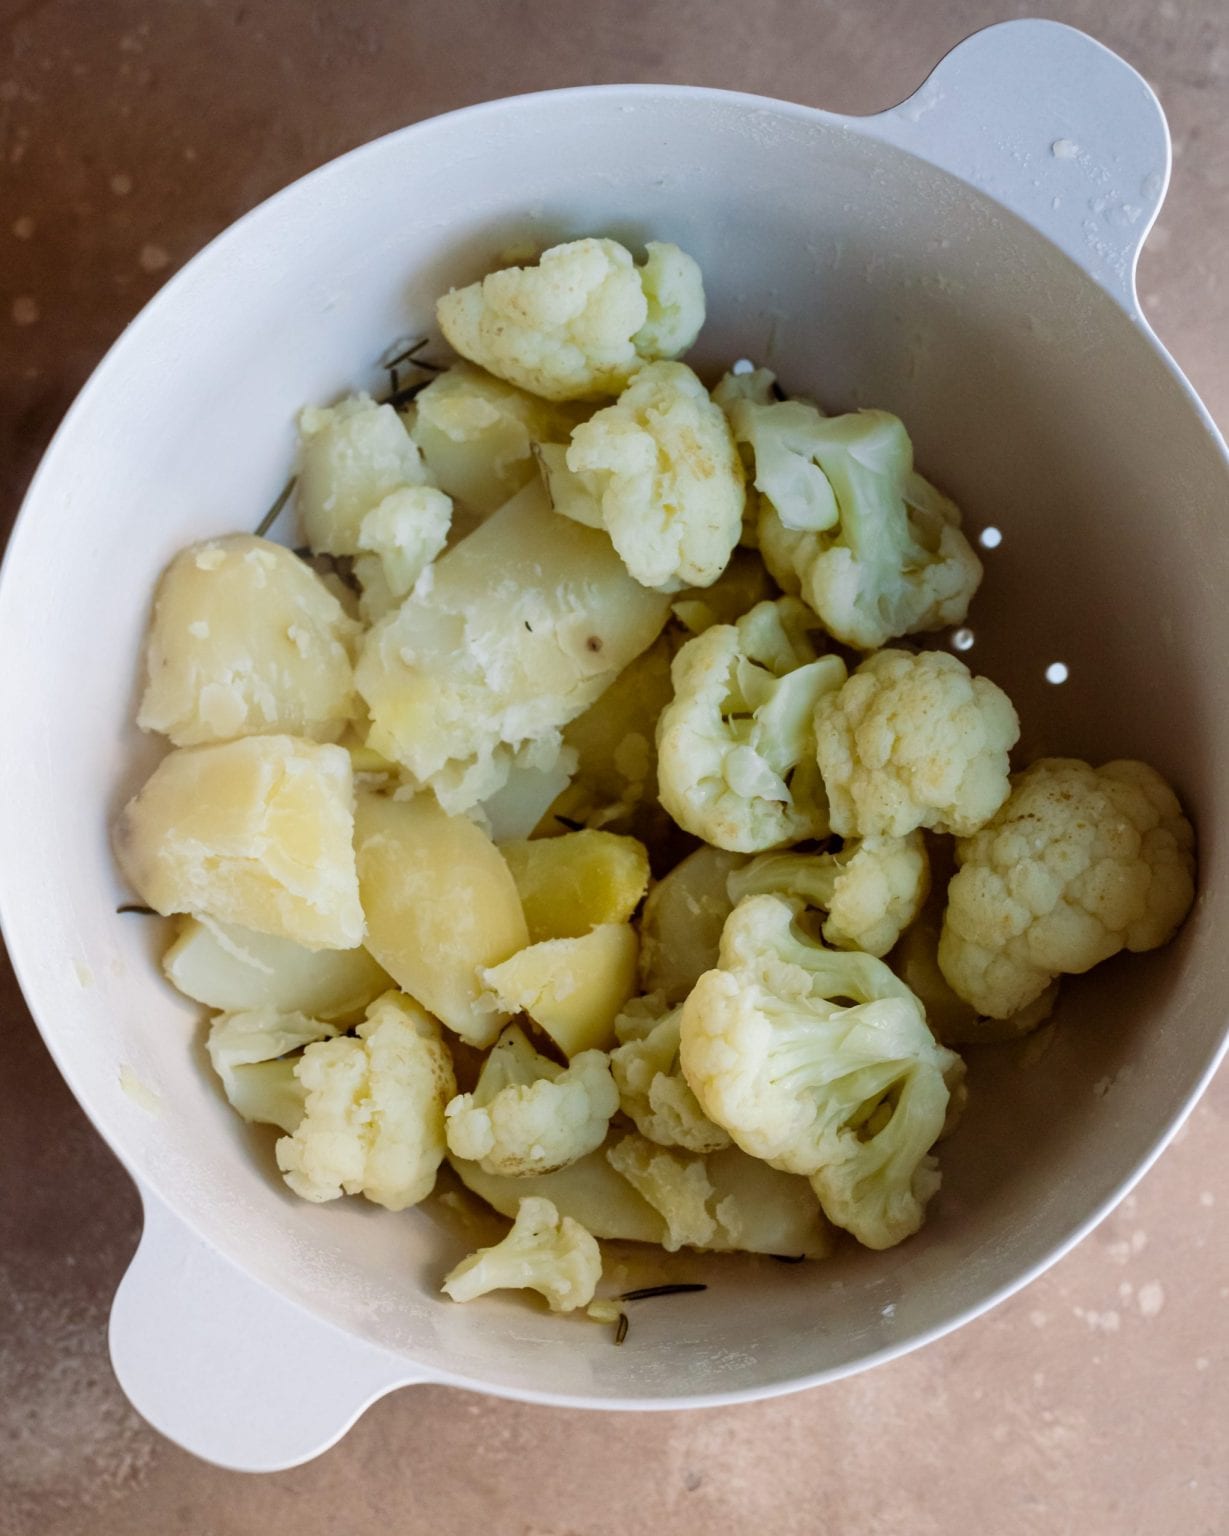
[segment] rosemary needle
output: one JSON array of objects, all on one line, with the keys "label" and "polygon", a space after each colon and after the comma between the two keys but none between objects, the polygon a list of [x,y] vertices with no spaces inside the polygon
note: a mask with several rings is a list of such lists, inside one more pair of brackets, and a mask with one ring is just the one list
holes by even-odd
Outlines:
[{"label": "rosemary needle", "polygon": [[263,537],[270,529],[289,499],[297,482],[297,476],[292,476],[265,515],[255,531],[255,537]]},{"label": "rosemary needle", "polygon": [[671,1283],[655,1286],[642,1288],[623,1293],[619,1299],[623,1301],[634,1301],[687,1293],[701,1292],[707,1290],[707,1285],[703,1283]]}]

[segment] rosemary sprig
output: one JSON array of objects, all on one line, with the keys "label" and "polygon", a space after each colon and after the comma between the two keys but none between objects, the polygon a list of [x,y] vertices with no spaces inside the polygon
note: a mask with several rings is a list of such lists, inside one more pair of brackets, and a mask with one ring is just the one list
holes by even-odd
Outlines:
[{"label": "rosemary sprig", "polygon": [[709,1288],[703,1283],[671,1283],[637,1289],[622,1294],[619,1299],[628,1302],[680,1294],[701,1292]]},{"label": "rosemary sprig", "polygon": [[153,908],[144,905],[133,903],[119,905],[115,910],[118,915],[131,915],[154,916],[159,915]]},{"label": "rosemary sprig", "polygon": [[776,1262],[784,1264],[797,1264],[805,1261],[806,1254],[791,1255],[779,1254],[770,1254],[769,1257]]},{"label": "rosemary sprig", "polygon": [[297,475],[290,478],[279,495],[264,516],[255,531],[255,537],[263,537],[270,529],[289,499],[297,483]]},{"label": "rosemary sprig", "polygon": [[629,1325],[629,1320],[627,1312],[621,1312],[615,1329],[614,1340],[614,1344],[618,1346],[623,1344],[627,1336]]},{"label": "rosemary sprig", "polygon": [[554,819],[562,825],[572,831],[577,832],[584,829],[584,823],[563,815],[556,813]]},{"label": "rosemary sprig", "polygon": [[[410,403],[432,380],[434,376],[445,370],[445,365],[422,358],[419,354],[428,344],[428,338],[421,338],[390,357],[386,353],[380,364],[389,375],[390,390],[380,403],[389,404],[397,410]],[[416,370],[425,376],[406,384],[401,382],[401,371],[404,367]]]}]

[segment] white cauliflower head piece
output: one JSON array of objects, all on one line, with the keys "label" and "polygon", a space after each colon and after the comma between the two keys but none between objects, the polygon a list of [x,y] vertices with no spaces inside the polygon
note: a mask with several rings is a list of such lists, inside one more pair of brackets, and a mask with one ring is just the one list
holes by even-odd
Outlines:
[{"label": "white cauliflower head piece", "polygon": [[610,1065],[619,1094],[620,1106],[644,1137],[660,1146],[679,1147],[701,1154],[717,1151],[731,1144],[728,1133],[708,1119],[683,1075],[680,1060],[680,1009],[667,1009],[659,993],[634,1001],[641,1006],[616,1018],[615,1029],[623,1043],[611,1053]]},{"label": "white cauliflower head piece", "polygon": [[851,675],[839,692],[819,698],[815,715],[818,762],[828,797],[832,829],[844,837],[903,837],[919,826],[964,837],[986,823],[1007,797],[1009,786],[1008,752],[1020,735],[1017,715],[1007,695],[988,679],[973,676],[958,658],[942,652],[911,653],[891,648],[869,657]]},{"label": "white cauliflower head piece", "polygon": [[456,351],[498,377],[551,401],[598,398],[618,393],[645,362],[679,356],[697,337],[705,314],[701,272],[694,261],[674,245],[650,242],[645,265],[638,267],[627,249],[612,240],[587,238],[552,247],[543,253],[536,266],[504,268],[465,288],[452,290],[437,302],[437,317],[443,334]]},{"label": "white cauliflower head piece", "polygon": [[1122,950],[1145,951],[1166,943],[1187,914],[1194,896],[1194,833],[1173,792],[1158,772],[1138,761],[1114,761],[1098,769],[1076,759],[1041,759],[1015,777],[1010,797],[988,824],[956,845],[958,871],[950,885],[938,956],[941,970],[954,991],[981,1014],[1005,1019],[1028,1007],[1059,974],[1084,972]]},{"label": "white cauliflower head piece", "polygon": [[744,503],[743,469],[726,418],[692,370],[680,362],[657,362],[640,370],[616,401],[574,429],[569,448],[541,450],[555,510],[590,526],[605,528],[630,573],[645,587],[668,592],[711,585],[722,574],[740,537]]},{"label": "white cauliflower head piece", "polygon": [[722,943],[722,968],[703,975],[681,1009],[681,1048],[683,1071],[707,1116],[726,1129],[740,1148],[782,1170],[809,1176],[826,1215],[867,1246],[885,1249],[917,1230],[940,1180],[930,1149],[943,1131],[949,1100],[948,1076],[958,1073],[960,1059],[934,1042],[919,1002],[882,962],[862,953],[829,951],[807,939],[795,925],[797,906],[773,896],[752,896],[730,917]]},{"label": "white cauliflower head piece", "polygon": [[729,851],[754,852],[826,834],[829,810],[816,766],[814,720],[817,703],[841,688],[847,673],[837,657],[815,658],[803,605],[789,598],[759,604],[734,625],[715,625],[683,646],[672,664],[674,698],[660,716],[657,731],[659,793],[663,805],[682,829]]},{"label": "white cauliflower head piece", "polygon": [[718,1221],[708,1207],[715,1191],[703,1158],[669,1150],[639,1135],[629,1135],[614,1143],[606,1152],[607,1161],[662,1217],[667,1226],[661,1245],[671,1253],[684,1246],[699,1248],[718,1246]]},{"label": "white cauliflower head piece", "polygon": [[337,1027],[297,1012],[280,1012],[268,1007],[219,1013],[212,1022],[206,1044],[211,1064],[220,1079],[229,1104],[247,1121],[274,1125],[292,1133],[301,1121],[307,1094],[296,1074],[302,1048],[317,1041],[331,1039],[339,1033]]},{"label": "white cauliflower head piece", "polygon": [[360,605],[364,618],[372,623],[394,608],[410,593],[421,574],[445,548],[452,519],[452,501],[442,491],[430,486],[409,486],[390,493],[362,518],[356,540],[359,553],[353,567],[363,589]]},{"label": "white cauliflower head piece", "polygon": [[901,421],[887,412],[867,410],[829,418],[799,399],[761,403],[743,396],[730,409],[736,438],[752,447],[759,504],[758,541],[766,565],[785,590],[801,594],[836,638],[860,650],[875,650],[894,637],[963,622],[983,574],[980,562],[960,529],[960,510],[913,470],[912,444]]},{"label": "white cauliflower head piece", "polygon": [[445,1151],[444,1108],[456,1089],[452,1063],[437,1021],[406,996],[390,991],[370,1005],[355,1038],[348,1036],[308,1045],[294,1070],[305,1093],[305,1112],[295,1131],[277,1141],[276,1158],[290,1188],[308,1201],[323,1202],[348,1194],[359,1194],[395,1212],[418,1203],[431,1192]]},{"label": "white cauliflower head piece", "polygon": [[561,1216],[550,1200],[533,1196],[520,1199],[514,1225],[502,1242],[469,1255],[448,1273],[441,1288],[455,1302],[466,1302],[499,1289],[531,1289],[544,1296],[552,1311],[563,1312],[586,1306],[592,1301],[603,1268],[597,1240],[574,1218]]},{"label": "white cauliflower head piece", "polygon": [[601,1146],[619,1101],[607,1054],[596,1050],[579,1052],[565,1069],[538,1053],[518,1026],[507,1028],[485,1062],[474,1091],[454,1098],[446,1108],[446,1137],[451,1155],[477,1163],[485,1172],[509,1177],[551,1172],[568,1166]]},{"label": "white cauliflower head piece", "polygon": [[727,884],[731,900],[735,905],[751,894],[774,894],[799,898],[827,914],[822,930],[824,941],[838,949],[856,949],[880,957],[893,948],[903,931],[917,918],[929,890],[929,866],[923,835],[916,830],[900,838],[871,838],[847,842],[838,852],[806,853],[766,853],[729,875]]}]

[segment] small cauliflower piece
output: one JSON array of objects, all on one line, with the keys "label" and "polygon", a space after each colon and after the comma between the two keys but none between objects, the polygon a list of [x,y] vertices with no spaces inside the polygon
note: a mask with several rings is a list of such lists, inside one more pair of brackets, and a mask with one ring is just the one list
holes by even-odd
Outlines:
[{"label": "small cauliflower piece", "polygon": [[940,1178],[930,1150],[943,1131],[949,1103],[948,1080],[959,1072],[959,1058],[934,1042],[919,1002],[883,963],[864,953],[829,951],[807,939],[794,922],[800,906],[773,896],[750,896],[734,910],[722,936],[721,967],[702,976],[681,1008],[681,1055],[684,1074],[707,1116],[726,1129],[741,1149],[783,1170],[808,1176],[828,1218],[871,1248],[889,1248],[918,1229]]},{"label": "small cauliflower piece", "polygon": [[299,469],[295,500],[307,543],[314,552],[342,556],[361,554],[360,533],[364,519],[390,495],[407,487],[424,485],[427,477],[417,448],[395,408],[359,393],[330,408],[308,407],[299,414]]},{"label": "small cauliflower piece", "polygon": [[741,534],[744,502],[743,469],[724,413],[713,404],[699,378],[684,363],[662,362],[649,365],[639,372],[616,401],[576,428],[561,466],[558,451],[542,455],[555,510],[584,524],[605,529],[632,576],[642,585],[666,592],[712,585],[724,570]]},{"label": "small cauliflower piece", "polygon": [[503,505],[536,474],[533,449],[542,443],[565,443],[583,415],[579,408],[549,403],[463,362],[441,373],[416,395],[410,432],[436,485],[468,510],[485,517]]},{"label": "small cauliflower piece", "polygon": [[960,529],[960,510],[913,470],[912,444],[900,420],[886,412],[865,410],[829,418],[799,399],[766,403],[743,397],[730,410],[735,437],[752,448],[759,501],[758,545],[770,573],[787,592],[800,593],[835,638],[867,652],[898,636],[962,623],[982,578],[982,565]]},{"label": "small cauliflower piece", "polygon": [[361,793],[355,814],[355,846],[359,888],[368,926],[367,948],[398,984],[470,1044],[483,1048],[493,1042],[508,1018],[485,993],[479,971],[524,949],[529,936],[515,883],[502,856],[483,830],[467,817],[448,815],[430,794],[402,800]]},{"label": "small cauliflower piece", "polygon": [[302,1120],[307,1094],[295,1074],[301,1048],[317,1041],[331,1039],[339,1033],[336,1027],[299,1012],[280,1012],[268,1007],[219,1014],[212,1022],[206,1044],[210,1060],[232,1107],[247,1121],[274,1125],[287,1132],[293,1132]]},{"label": "small cauliflower piece", "polygon": [[1009,790],[1008,753],[1019,737],[1019,721],[1007,694],[987,679],[973,676],[960,660],[944,652],[911,653],[890,648],[865,659],[839,690],[821,697],[814,712],[818,763],[827,793],[832,829],[843,837],[901,838],[920,826],[965,837],[984,824],[1006,800]]},{"label": "small cauliflower piece", "polygon": [[663,635],[632,661],[588,709],[563,729],[564,748],[577,752],[576,771],[569,785],[552,804],[542,826],[543,833],[558,830],[560,826],[576,824],[634,834],[652,850],[661,844],[672,824],[657,800],[656,722],[672,695],[670,672],[672,652],[668,639]]},{"label": "small cauliflower piece", "polygon": [[457,1091],[453,1069],[438,1023],[411,999],[390,991],[371,1005],[355,1039],[349,1036],[308,1045],[294,1070],[307,1098],[304,1114],[293,1133],[278,1140],[275,1157],[289,1187],[307,1201],[322,1202],[356,1193],[396,1212],[418,1203],[432,1191],[445,1150],[444,1107]]},{"label": "small cauliflower piece", "polygon": [[486,1173],[509,1177],[553,1172],[582,1158],[601,1145],[620,1102],[605,1053],[595,1050],[580,1052],[565,1070],[536,1051],[519,1027],[507,1028],[485,1062],[473,1092],[457,1096],[446,1107],[446,1131],[449,1153],[477,1164]]},{"label": "small cauliflower piece", "polygon": [[[649,1018],[620,1016],[615,1022],[615,1032],[623,1043],[610,1054],[610,1066],[619,1094],[619,1106],[649,1141],[665,1147],[680,1147],[696,1153],[716,1152],[731,1144],[729,1134],[706,1117],[680,1068],[680,1009],[675,1007]],[[654,995],[660,1009],[660,994]]]},{"label": "small cauliflower piece", "polygon": [[465,288],[452,290],[437,302],[437,320],[447,341],[460,354],[492,374],[549,401],[591,399],[617,394],[640,367],[656,358],[678,356],[693,343],[705,318],[703,288],[699,266],[674,245],[649,242],[645,266],[637,267],[629,251],[612,240],[587,238],[554,246],[543,253],[535,267],[506,267]]},{"label": "small cauliflower piece", "polygon": [[1114,761],[1097,769],[1077,759],[1041,758],[1013,780],[1010,797],[980,831],[956,844],[958,871],[951,883],[937,958],[943,974],[956,993],[984,1016],[1009,1019],[1041,997],[1056,975],[1082,973],[1124,949],[1139,952],[1165,945],[1185,918],[1194,897],[1194,833],[1172,790],[1155,770],[1137,761]]},{"label": "small cauliflower piece", "polygon": [[349,755],[339,746],[315,744],[280,734],[171,751],[120,814],[114,842],[120,866],[144,901],[163,915],[186,913],[279,936],[313,950],[353,948],[363,941],[365,928],[353,855],[353,785]]},{"label": "small cauliflower piece", "polygon": [[535,765],[532,752],[522,754],[513,763],[503,785],[468,813],[484,822],[493,840],[500,843],[526,839],[532,835],[570,783],[577,767],[577,753],[564,744],[551,759]]},{"label": "small cauliflower piece", "polygon": [[433,789],[448,811],[464,811],[496,794],[516,765],[550,769],[562,750],[560,730],[593,703],[623,668],[655,639],[667,617],[667,601],[632,580],[602,534],[554,517],[540,485],[533,483],[436,562],[403,605],[367,633],[356,670],[356,683],[370,711],[369,746],[402,766],[413,783]]},{"label": "small cauliflower piece", "polygon": [[264,1009],[280,1013],[302,1013],[316,1019],[349,1021],[361,1017],[366,1006],[390,987],[392,980],[365,948],[312,951],[289,940],[209,919],[182,918],[177,923],[176,936],[162,958],[163,970],[169,981],[184,995],[213,1009],[238,1013]]},{"label": "small cauliflower piece", "polygon": [[355,709],[350,651],[359,629],[311,568],[284,547],[249,535],[234,535],[189,546],[174,558],[158,582],[145,654],[147,681],[137,718],[139,728],[166,734],[177,747],[214,742],[252,734],[281,732],[322,741],[336,741]]},{"label": "small cauliflower piece", "polygon": [[553,838],[506,840],[499,847],[519,891],[531,942],[580,937],[603,924],[628,923],[646,890],[649,877],[648,855],[644,845],[634,838],[597,830],[584,829]]},{"label": "small cauliflower piece", "polygon": [[643,987],[650,992],[660,991],[668,1005],[680,1004],[701,974],[717,965],[721,932],[734,904],[727,891],[728,877],[747,862],[746,856],[703,845],[681,862],[649,890],[640,925],[641,941],[640,974]]},{"label": "small cauliflower piece", "polygon": [[682,1157],[641,1136],[629,1135],[614,1143],[606,1152],[608,1161],[662,1216],[666,1224],[661,1246],[671,1253],[684,1246],[706,1248],[713,1242],[718,1226],[707,1206],[715,1192],[701,1160]]},{"label": "small cauliflower piece", "polygon": [[580,1223],[568,1216],[561,1217],[549,1199],[532,1196],[520,1199],[513,1228],[499,1244],[472,1253],[450,1271],[441,1289],[455,1302],[466,1302],[499,1289],[533,1289],[545,1298],[552,1312],[565,1312],[585,1307],[592,1301],[603,1270],[598,1242]]},{"label": "small cauliflower piece", "polygon": [[412,589],[422,574],[445,547],[452,519],[452,500],[442,492],[428,485],[414,485],[393,491],[364,516],[355,539],[359,553],[354,562],[354,571],[363,588],[360,607],[364,619],[370,624],[396,608]]},{"label": "small cauliflower piece", "polygon": [[904,929],[916,920],[929,890],[928,858],[922,833],[916,830],[902,838],[871,838],[851,841],[836,853],[767,853],[731,873],[727,883],[732,905],[755,893],[797,897],[827,914],[822,930],[825,941],[836,948],[860,950],[880,958],[893,948]]},{"label": "small cauliflower piece", "polygon": [[682,647],[672,665],[674,698],[660,716],[657,735],[659,791],[663,804],[681,828],[725,850],[754,852],[824,835],[828,830],[828,805],[815,763],[816,742],[813,721],[820,700],[840,690],[847,673],[839,657],[817,658],[807,634],[807,612],[795,598],[759,604],[734,625],[715,625]]},{"label": "small cauliflower piece", "polygon": [[483,969],[480,974],[497,1007],[507,1013],[526,1012],[550,1036],[570,1060],[585,1051],[604,1050],[614,1043],[613,1021],[635,989],[638,952],[637,936],[630,924],[602,924],[581,937],[550,940],[531,945],[500,964]]},{"label": "small cauliflower piece", "polygon": [[1058,999],[1059,983],[1054,981],[1031,1003],[1007,1019],[986,1018],[954,992],[938,966],[941,912],[932,919],[925,914],[904,933],[888,961],[894,970],[922,1003],[930,1029],[940,1043],[948,1047],[1006,1042],[1031,1033],[1052,1015]]}]

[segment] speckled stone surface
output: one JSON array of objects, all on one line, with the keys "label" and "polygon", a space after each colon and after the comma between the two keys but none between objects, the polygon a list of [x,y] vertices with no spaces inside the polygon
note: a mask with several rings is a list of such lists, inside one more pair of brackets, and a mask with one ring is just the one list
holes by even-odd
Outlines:
[{"label": "speckled stone surface", "polygon": [[[111,1296],[138,1238],[139,1210],[129,1183],[62,1086],[5,966],[0,979],[0,1536],[235,1536],[268,1529],[327,1536],[340,1530],[562,1536],[767,1532],[871,1536],[1221,1536],[1229,1527],[1229,1177],[1229,1086],[1222,1075],[1169,1152],[1110,1220],[1060,1265],[1009,1304],[929,1349],[862,1377],[792,1399],[698,1414],[621,1417],[512,1406],[438,1388],[412,1389],[379,1403],[340,1445],[310,1467],[256,1480],[204,1466],[162,1441],[130,1411],[108,1371],[104,1329]],[[1089,30],[1132,61],[1158,87],[1175,135],[1174,185],[1142,262],[1140,286],[1149,315],[1222,424],[1229,422],[1229,23],[1223,0],[1088,0],[1035,6],[974,0],[761,0],[752,6],[727,0],[447,0],[32,0],[0,4],[0,523],[2,534],[52,429],[103,350],[167,276],[237,215],[295,176],[376,133],[482,98],[557,85],[616,80],[678,80],[753,90],[846,111],[874,111],[904,96],[959,37],[993,20],[1041,11]]]}]

